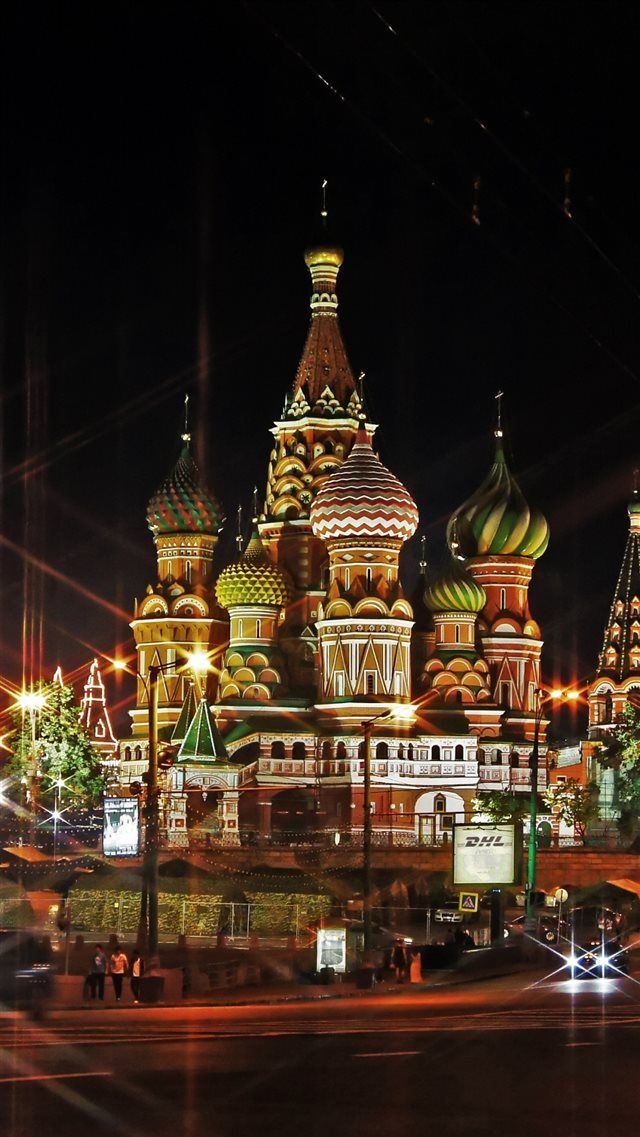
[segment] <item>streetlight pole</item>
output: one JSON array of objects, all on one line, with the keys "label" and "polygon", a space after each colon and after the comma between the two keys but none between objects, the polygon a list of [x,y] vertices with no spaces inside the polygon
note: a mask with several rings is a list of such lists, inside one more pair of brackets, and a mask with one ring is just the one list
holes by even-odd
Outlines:
[{"label": "streetlight pole", "polygon": [[[158,680],[161,673],[174,669],[175,665],[172,661],[162,664],[150,664],[148,670],[148,680],[146,684],[148,701],[148,759],[143,880],[140,919],[140,932],[147,931],[147,945],[151,964],[157,963],[159,942],[158,899],[159,885],[158,876],[160,836],[159,815],[158,758]],[[193,673],[197,681],[210,667],[208,657],[201,651],[196,650],[187,656],[186,665]],[[126,670],[126,664],[118,661],[116,665],[119,670]],[[145,679],[140,672],[135,672],[145,683]]]},{"label": "streetlight pole", "polygon": [[372,868],[371,864],[372,834],[371,766],[371,741],[373,725],[378,721],[395,716],[408,722],[415,718],[415,708],[410,704],[388,709],[362,722],[364,742],[363,814],[363,909],[364,955],[365,960],[369,959],[372,943]]},{"label": "streetlight pole", "polygon": [[580,698],[580,692],[569,690],[552,690],[545,696],[543,690],[539,688],[535,691],[536,701],[536,711],[534,723],[534,734],[530,760],[530,794],[529,817],[529,836],[527,866],[526,901],[526,927],[530,936],[535,936],[535,927],[534,900],[536,880],[537,848],[537,805],[539,758],[539,738],[544,705],[553,701],[574,701]]}]

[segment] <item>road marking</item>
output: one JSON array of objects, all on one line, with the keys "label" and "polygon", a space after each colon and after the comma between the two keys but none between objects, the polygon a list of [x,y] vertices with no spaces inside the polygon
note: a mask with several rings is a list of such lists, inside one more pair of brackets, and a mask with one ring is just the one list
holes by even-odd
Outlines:
[{"label": "road marking", "polygon": [[19,1075],[8,1077],[0,1077],[0,1083],[35,1082],[58,1080],[62,1080],[95,1077],[108,1077],[113,1076],[113,1071],[87,1071],[85,1072],[73,1072],[53,1074],[41,1074]]},{"label": "road marking", "polygon": [[386,1058],[404,1056],[414,1056],[423,1053],[419,1050],[407,1050],[405,1051],[391,1051],[379,1052],[357,1053],[352,1056],[355,1058]]}]

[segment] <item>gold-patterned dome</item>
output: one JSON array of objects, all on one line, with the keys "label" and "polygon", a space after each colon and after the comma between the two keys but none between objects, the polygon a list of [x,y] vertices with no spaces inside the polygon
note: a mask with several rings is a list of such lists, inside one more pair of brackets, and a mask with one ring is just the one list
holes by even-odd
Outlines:
[{"label": "gold-patterned dome", "polygon": [[284,607],[292,600],[294,592],[293,583],[288,573],[272,561],[262,543],[258,531],[254,528],[250,541],[241,557],[222,571],[216,583],[216,597],[220,605],[226,609],[236,606],[261,605]]}]

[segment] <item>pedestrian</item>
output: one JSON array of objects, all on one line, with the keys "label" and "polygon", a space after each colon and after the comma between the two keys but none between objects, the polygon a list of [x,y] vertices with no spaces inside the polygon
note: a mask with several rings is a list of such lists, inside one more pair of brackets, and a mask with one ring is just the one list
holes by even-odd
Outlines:
[{"label": "pedestrian", "polygon": [[414,950],[410,956],[410,983],[414,984],[422,982],[422,973],[421,969],[422,963],[421,954],[419,950]]},{"label": "pedestrian", "polygon": [[101,945],[97,944],[92,956],[88,978],[88,982],[91,1000],[95,1000],[98,997],[100,1001],[104,1001],[105,977],[107,970],[107,957]]},{"label": "pedestrian", "polygon": [[392,964],[394,969],[397,982],[403,982],[406,974],[407,966],[407,960],[406,951],[404,945],[401,941],[397,941],[394,946],[392,954]]},{"label": "pedestrian", "polygon": [[140,982],[141,978],[144,973],[144,961],[138,949],[134,949],[131,964],[131,988],[135,1005],[139,1004],[140,988]]},{"label": "pedestrian", "polygon": [[124,976],[128,968],[128,959],[122,948],[117,946],[110,958],[109,968],[112,978],[116,1002],[121,1002],[122,987]]}]

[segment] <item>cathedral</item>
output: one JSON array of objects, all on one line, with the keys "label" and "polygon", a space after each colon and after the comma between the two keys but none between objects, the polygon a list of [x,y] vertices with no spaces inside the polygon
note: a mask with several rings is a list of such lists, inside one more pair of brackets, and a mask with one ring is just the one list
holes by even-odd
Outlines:
[{"label": "cathedral", "polygon": [[[199,475],[186,425],[177,462],[148,502],[147,521],[156,548],[157,570],[134,612],[137,689],[130,736],[118,743],[118,778],[124,793],[141,779],[148,763],[148,667],[160,666],[158,715],[163,840],[174,846],[315,840],[347,843],[362,833],[365,733],[370,736],[374,841],[410,845],[448,841],[453,824],[471,815],[474,800],[487,790],[530,791],[530,757],[539,709],[541,631],[529,609],[529,589],[535,564],[548,545],[548,524],[540,512],[528,504],[507,463],[499,408],[488,474],[451,517],[447,529],[449,562],[439,578],[428,572],[423,543],[418,588],[407,597],[400,575],[400,551],[419,529],[419,513],[410,492],[384,464],[375,446],[376,424],[369,420],[362,388],[351,367],[338,320],[338,279],[344,253],[330,240],[324,217],[321,236],[304,254],[311,280],[310,325],[297,372],[272,429],[264,496],[255,495],[251,536],[234,561],[219,571],[213,564],[225,510]],[[195,651],[208,654],[208,676],[190,675],[185,658]],[[546,787],[546,763],[541,755],[538,789]]]}]

